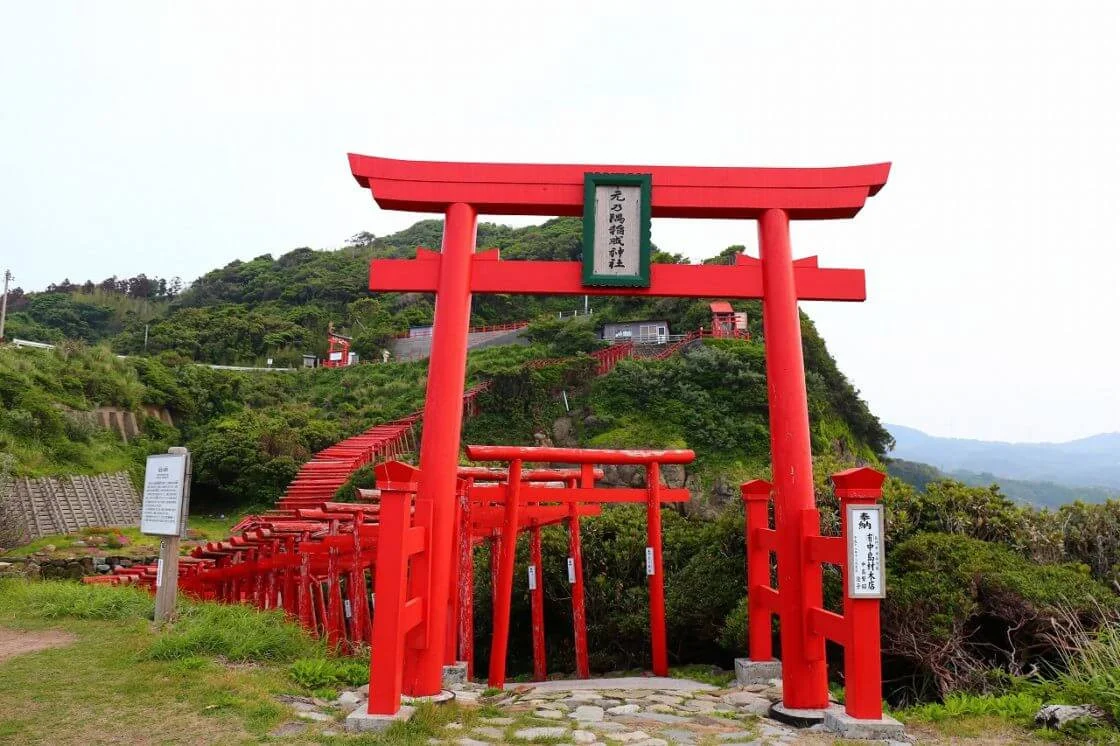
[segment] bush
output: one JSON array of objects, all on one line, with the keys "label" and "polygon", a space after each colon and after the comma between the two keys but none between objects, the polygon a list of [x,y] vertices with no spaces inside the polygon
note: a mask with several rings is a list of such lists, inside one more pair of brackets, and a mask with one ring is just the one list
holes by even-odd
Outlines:
[{"label": "bush", "polygon": [[[955,690],[985,689],[988,672],[994,669],[1020,674],[1057,656],[1053,638],[1056,616],[1066,608],[1091,628],[1100,622],[1103,610],[1115,608],[1118,600],[1108,589],[1091,578],[1085,566],[1036,564],[1021,554],[985,541],[947,534],[922,534],[895,547],[889,554],[890,590],[883,605],[883,653],[906,660],[918,670],[942,697]],[[916,687],[921,695],[925,687],[920,681]]]}]

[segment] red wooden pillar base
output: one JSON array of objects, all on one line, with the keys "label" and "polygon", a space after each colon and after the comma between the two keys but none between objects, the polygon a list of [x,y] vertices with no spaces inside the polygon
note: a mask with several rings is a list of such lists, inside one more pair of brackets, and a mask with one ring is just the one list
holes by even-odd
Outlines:
[{"label": "red wooden pillar base", "polygon": [[[580,527],[577,503],[572,502],[569,507],[569,539],[568,576],[571,587],[573,628],[576,670],[577,677],[585,679],[590,677],[587,638],[586,617]],[[582,486],[593,486],[591,483]]]}]

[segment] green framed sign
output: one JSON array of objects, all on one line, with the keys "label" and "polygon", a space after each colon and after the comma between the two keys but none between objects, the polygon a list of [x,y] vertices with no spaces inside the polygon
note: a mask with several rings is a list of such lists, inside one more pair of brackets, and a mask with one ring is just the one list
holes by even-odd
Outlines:
[{"label": "green framed sign", "polygon": [[582,281],[584,285],[634,287],[650,287],[650,274],[651,174],[637,174],[586,173],[584,179],[584,203]]}]

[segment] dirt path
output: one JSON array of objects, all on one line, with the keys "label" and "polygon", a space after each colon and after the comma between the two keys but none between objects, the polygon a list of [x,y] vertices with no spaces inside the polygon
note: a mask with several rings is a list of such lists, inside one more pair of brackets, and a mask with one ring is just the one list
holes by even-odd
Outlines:
[{"label": "dirt path", "polygon": [[15,656],[40,650],[68,645],[73,643],[76,639],[75,635],[67,632],[56,630],[44,630],[23,632],[0,627],[0,662]]}]

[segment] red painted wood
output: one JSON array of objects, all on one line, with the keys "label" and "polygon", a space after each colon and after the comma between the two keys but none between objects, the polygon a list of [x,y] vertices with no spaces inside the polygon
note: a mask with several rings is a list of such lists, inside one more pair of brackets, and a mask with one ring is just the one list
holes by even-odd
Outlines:
[{"label": "red painted wood", "polygon": [[648,576],[650,625],[653,673],[658,676],[668,676],[667,639],[665,616],[664,581],[662,550],[662,540],[660,466],[656,461],[647,466],[647,546],[652,547],[653,561],[653,574]]},{"label": "red painted wood", "polygon": [[772,614],[764,593],[764,589],[770,589],[770,550],[757,539],[769,526],[769,506],[773,489],[771,483],[764,480],[752,480],[741,485],[741,494],[744,501],[748,615],[748,649],[750,661],[769,661],[773,659],[772,642]]},{"label": "red painted wood", "polygon": [[547,675],[547,667],[545,647],[544,618],[543,568],[541,542],[541,526],[535,525],[530,528],[530,563],[535,569],[535,588],[530,589],[532,629],[532,637],[534,680],[543,681]]},{"label": "red painted wood", "polygon": [[506,502],[506,522],[502,532],[502,550],[495,594],[495,609],[493,635],[489,665],[488,686],[499,689],[504,686],[506,670],[509,630],[510,611],[518,532],[518,515],[520,508],[518,493],[521,487],[520,476],[521,462],[518,458],[511,462],[509,470],[508,495]]},{"label": "red painted wood", "polygon": [[[712,297],[755,299],[763,297],[763,275],[761,265],[692,265],[652,264],[650,288],[624,288],[583,285],[581,262],[500,260],[475,256],[470,284],[473,293],[541,294],[548,295],[592,295],[705,298]],[[441,263],[440,254],[431,254],[412,259],[376,259],[370,265],[370,290],[382,292],[432,292],[436,290]],[[866,297],[864,271],[857,269],[823,269],[812,266],[800,266],[793,269],[798,298],[805,300],[863,301]]]},{"label": "red painted wood", "polygon": [[789,233],[789,215],[781,210],[768,210],[759,220],[759,243],[764,282],[763,316],[766,344],[766,360],[775,498],[775,521],[778,538],[778,586],[781,592],[780,628],[783,671],[783,701],[786,707],[801,709],[820,709],[828,706],[827,670],[824,658],[824,638],[811,634],[807,626],[807,609],[822,604],[821,575],[807,566],[802,553],[805,535],[801,516],[815,505],[807,396],[801,337],[801,325]]},{"label": "red painted wood", "polygon": [[412,569],[417,582],[427,586],[426,603],[425,644],[414,654],[407,656],[404,689],[416,696],[435,695],[441,690],[444,644],[449,604],[447,598],[454,531],[455,485],[462,417],[462,401],[471,300],[470,287],[471,257],[475,244],[477,210],[466,204],[456,203],[447,207],[443,247],[433,329],[433,343],[429,367],[419,459],[420,476],[416,501],[418,518],[428,521],[429,546],[443,551],[430,551],[425,562]]},{"label": "red painted wood", "polygon": [[653,217],[757,218],[766,209],[781,208],[803,219],[850,217],[858,212],[868,196],[875,194],[885,183],[891,164],[833,168],[752,168],[647,166],[461,163],[399,160],[349,154],[351,170],[361,187],[370,189],[381,208],[440,213],[449,205],[458,202],[473,204],[481,214],[583,215],[583,177],[586,172],[647,173],[652,175],[651,205]]},{"label": "red painted wood", "polygon": [[[576,670],[577,678],[589,678],[590,674],[587,641],[586,616],[579,514],[575,503],[570,503],[569,508],[568,530],[569,534],[569,557],[573,564],[574,580],[571,584],[573,630]],[[590,486],[594,479],[584,478],[585,486]]]}]

